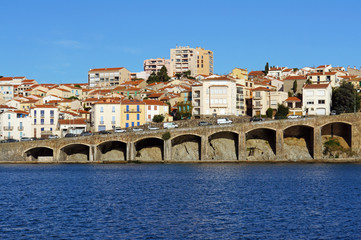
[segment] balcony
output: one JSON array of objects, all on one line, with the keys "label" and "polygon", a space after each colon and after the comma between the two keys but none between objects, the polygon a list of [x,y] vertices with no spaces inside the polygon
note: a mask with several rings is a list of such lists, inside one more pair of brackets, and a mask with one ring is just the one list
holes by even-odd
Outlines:
[{"label": "balcony", "polygon": [[54,118],[54,114],[53,114],[49,116],[51,117],[49,118]]},{"label": "balcony", "polygon": [[45,115],[43,114],[39,116],[41,117],[39,118],[45,118]]},{"label": "balcony", "polygon": [[4,130],[7,131],[12,131],[13,130],[13,126],[4,126]]},{"label": "balcony", "polygon": [[116,124],[116,121],[111,121],[112,126],[113,125]]},{"label": "balcony", "polygon": [[98,123],[103,125],[104,123],[104,121],[98,121],[100,122]]},{"label": "balcony", "polygon": [[18,131],[23,131],[24,129],[24,127],[23,126],[19,126],[18,129]]},{"label": "balcony", "polygon": [[140,108],[139,110],[135,109],[130,109],[128,110],[124,110],[124,113],[141,113],[141,112]]},{"label": "balcony", "polygon": [[195,98],[200,98],[200,94],[193,94],[192,97]]}]

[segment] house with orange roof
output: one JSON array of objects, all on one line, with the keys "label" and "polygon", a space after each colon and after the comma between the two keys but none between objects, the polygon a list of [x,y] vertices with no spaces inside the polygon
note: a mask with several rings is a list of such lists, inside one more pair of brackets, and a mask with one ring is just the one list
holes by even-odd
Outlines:
[{"label": "house with orange roof", "polygon": [[91,120],[92,130],[95,132],[106,130],[112,130],[116,127],[122,126],[121,125],[121,106],[120,101],[121,100],[117,99],[107,98],[109,99],[101,99],[95,102],[91,105],[92,109]]},{"label": "house with orange roof", "polygon": [[64,87],[56,87],[54,88],[53,88],[47,91],[46,95],[52,95],[62,98],[68,98],[72,96],[71,91],[67,89]]},{"label": "house with orange roof", "polygon": [[331,87],[338,87],[340,84],[340,76],[344,76],[348,74],[345,72],[313,72],[315,73],[311,73],[308,75],[308,79],[314,84],[325,84],[330,83],[331,85]]},{"label": "house with orange roof", "polygon": [[252,115],[252,116],[256,116],[265,115],[268,108],[273,108],[271,109],[277,110],[278,108],[278,104],[283,104],[284,101],[288,98],[288,94],[287,92],[279,91],[264,87],[258,87],[254,89],[253,88]]},{"label": "house with orange roof", "polygon": [[5,84],[1,82],[0,83],[0,91],[2,94],[2,99],[6,101],[10,100],[14,98],[14,85],[10,84]]},{"label": "house with orange roof", "polygon": [[130,71],[123,67],[118,67],[116,68],[104,68],[90,69],[88,72],[88,83],[89,87],[102,87],[117,86],[123,83],[131,80],[131,78]]},{"label": "house with orange roof", "polygon": [[321,83],[317,84],[309,84],[304,86],[302,94],[303,112],[304,115],[329,115],[330,113],[331,106],[332,102],[332,90],[331,83]]},{"label": "house with orange roof", "polygon": [[144,125],[146,122],[146,114],[145,105],[144,101],[143,101],[136,99],[123,99],[121,102],[121,121],[120,126],[124,128]]},{"label": "house with orange roof", "polygon": [[147,99],[142,101],[145,103],[145,108],[146,122],[152,122],[154,116],[157,115],[162,115],[166,117],[168,115],[169,111],[169,105],[161,101],[157,100],[151,100]]},{"label": "house with orange roof", "polygon": [[23,137],[33,137],[32,124],[32,120],[28,112],[18,110],[11,107],[7,108],[2,108],[0,105],[0,140],[9,139],[15,139],[19,140]]},{"label": "house with orange roof", "polygon": [[278,67],[273,67],[269,68],[269,70],[267,74],[267,76],[275,77],[275,78],[279,77],[283,77],[283,70],[287,68],[285,67],[280,67],[276,66]]},{"label": "house with orange roof", "polygon": [[288,97],[283,104],[289,108],[289,115],[298,116],[302,116],[303,114],[302,103],[301,99],[300,99],[296,97]]}]

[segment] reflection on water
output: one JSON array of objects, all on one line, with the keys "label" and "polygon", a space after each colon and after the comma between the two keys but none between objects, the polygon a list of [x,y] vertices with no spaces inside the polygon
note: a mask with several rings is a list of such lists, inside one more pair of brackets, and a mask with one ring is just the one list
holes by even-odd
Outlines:
[{"label": "reflection on water", "polygon": [[0,238],[21,239],[143,239],[147,238],[162,239],[266,239],[328,239],[332,238],[351,239],[361,238],[361,224],[359,220],[361,213],[361,165],[303,164],[200,164],[175,164],[171,165],[153,164],[127,164],[125,165],[0,165]]}]

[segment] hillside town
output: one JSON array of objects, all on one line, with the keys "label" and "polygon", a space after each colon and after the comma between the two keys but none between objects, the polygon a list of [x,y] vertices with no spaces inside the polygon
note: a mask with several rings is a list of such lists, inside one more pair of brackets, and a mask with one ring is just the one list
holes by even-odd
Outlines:
[{"label": "hillside town", "polygon": [[[267,63],[264,69],[250,71],[246,68],[235,68],[226,75],[215,74],[213,70],[214,55],[212,51],[200,47],[178,46],[170,50],[170,59],[158,58],[144,60],[143,72],[131,72],[126,66],[102,67],[89,70],[87,74],[88,83],[42,84],[27,76],[0,76],[0,138],[1,142],[12,141],[26,141],[36,139],[67,137],[96,133],[108,133],[116,131],[128,131],[150,129],[155,122],[169,122],[196,119],[205,120],[232,117],[251,117],[256,121],[267,117],[271,119],[294,118],[322,115],[339,114],[343,112],[334,108],[332,92],[346,84],[351,85],[355,92],[361,90],[361,70],[354,67],[343,67],[327,65],[308,67],[299,67],[271,66]],[[356,112],[359,108],[359,96],[355,93],[354,107]],[[280,108],[288,110],[282,116]]]}]

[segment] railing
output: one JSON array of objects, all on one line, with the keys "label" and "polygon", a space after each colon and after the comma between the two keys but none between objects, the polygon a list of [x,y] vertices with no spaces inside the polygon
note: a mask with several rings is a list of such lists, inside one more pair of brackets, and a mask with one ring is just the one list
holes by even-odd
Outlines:
[{"label": "railing", "polygon": [[19,126],[18,129],[18,131],[23,131],[24,129],[24,127],[23,126]]},{"label": "railing", "polygon": [[49,116],[51,117],[49,118],[54,118],[54,114],[53,114]]},{"label": "railing", "polygon": [[13,130],[13,126],[4,126],[4,130],[7,131],[12,131]]},{"label": "railing", "polygon": [[141,113],[141,110],[131,109],[127,110],[124,110],[125,113]]},{"label": "railing", "polygon": [[116,124],[116,121],[111,121],[111,124]]},{"label": "railing", "polygon": [[44,114],[39,117],[44,118],[45,118],[45,115]]},{"label": "railing", "polygon": [[198,94],[193,94],[193,98],[199,98],[201,96]]}]

